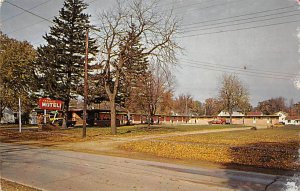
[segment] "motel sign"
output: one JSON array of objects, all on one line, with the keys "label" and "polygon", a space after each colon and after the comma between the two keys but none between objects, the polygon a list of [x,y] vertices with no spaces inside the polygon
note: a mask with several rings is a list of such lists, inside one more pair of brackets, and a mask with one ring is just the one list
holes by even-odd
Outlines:
[{"label": "motel sign", "polygon": [[63,102],[59,100],[53,100],[46,98],[40,98],[39,101],[39,105],[40,109],[49,110],[61,110],[62,108],[62,106]]}]

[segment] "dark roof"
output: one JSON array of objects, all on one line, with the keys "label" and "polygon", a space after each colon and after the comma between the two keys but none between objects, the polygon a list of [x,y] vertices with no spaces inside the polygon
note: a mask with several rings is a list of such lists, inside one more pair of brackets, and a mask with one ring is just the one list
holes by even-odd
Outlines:
[{"label": "dark roof", "polygon": [[[99,104],[93,104],[93,109],[92,108],[88,108],[88,110],[93,110],[105,111],[109,112],[110,110],[110,103],[108,102],[102,102]],[[116,111],[119,112],[127,112],[125,108],[123,107],[121,107],[117,105],[116,107]],[[70,111],[81,111],[84,109],[80,108],[70,108]]]},{"label": "dark roof", "polygon": [[253,112],[249,112],[248,111],[247,116],[262,116],[263,114],[263,113],[259,111],[255,111]]},{"label": "dark roof", "polygon": [[287,119],[285,120],[300,120],[300,116],[289,116],[285,118]]}]

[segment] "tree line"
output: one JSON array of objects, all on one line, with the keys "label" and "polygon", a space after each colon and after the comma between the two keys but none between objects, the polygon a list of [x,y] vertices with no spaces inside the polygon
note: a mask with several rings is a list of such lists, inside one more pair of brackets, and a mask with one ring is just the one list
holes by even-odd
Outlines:
[{"label": "tree line", "polygon": [[[98,20],[99,26],[91,26],[90,21],[91,15],[85,12],[88,5],[82,0],[65,0],[62,8],[52,21],[50,31],[43,36],[46,43],[34,49],[28,42],[19,42],[1,33],[1,84],[1,110],[6,107],[14,107],[15,99],[10,102],[4,96],[17,98],[22,97],[24,103],[25,98],[33,100],[38,97],[47,97],[64,101],[64,121],[63,126],[65,126],[71,100],[83,96],[84,80],[84,60],[86,52],[85,48],[88,43],[89,73],[89,91],[88,104],[99,101],[109,101],[110,105],[112,134],[116,134],[116,105],[121,105],[129,109],[133,103],[147,109],[150,116],[156,113],[158,104],[164,95],[170,91],[170,74],[169,65],[176,63],[176,51],[181,48],[174,39],[179,29],[177,18],[171,13],[161,12],[156,2],[146,2],[141,0],[125,1],[119,1],[111,10],[105,11],[99,15]],[[91,31],[95,34],[86,41],[87,31]],[[19,55],[10,58],[16,51]],[[12,46],[12,44],[18,46],[18,48]]]},{"label": "tree line", "polygon": [[[102,12],[98,17],[98,26],[92,26],[90,22],[91,15],[85,12],[88,6],[83,0],[65,0],[62,8],[53,20],[49,32],[44,35],[45,44],[35,48],[26,41],[17,41],[0,32],[0,118],[5,107],[16,109],[17,98],[22,98],[24,112],[28,113],[36,105],[38,97],[47,97],[64,101],[64,121],[66,121],[71,101],[83,96],[84,84],[84,67],[86,52],[86,47],[88,43],[88,88],[89,92],[87,101],[88,105],[105,101],[109,102],[110,106],[112,135],[117,133],[116,122],[116,105],[123,106],[129,113],[143,113],[148,115],[149,121],[155,114],[188,115],[215,115],[222,110],[228,111],[230,116],[234,110],[250,111],[252,107],[249,101],[249,93],[244,83],[235,75],[224,75],[220,81],[219,94],[217,98],[207,98],[204,103],[193,99],[191,95],[180,95],[174,98],[174,78],[169,67],[177,63],[176,55],[181,52],[181,48],[176,40],[176,36],[180,30],[178,19],[171,12],[160,11],[159,5],[155,2],[148,2],[140,0],[120,1],[110,10]],[[278,99],[260,102],[257,109],[269,113],[285,107]],[[86,41],[87,31],[95,35],[89,35]]]}]

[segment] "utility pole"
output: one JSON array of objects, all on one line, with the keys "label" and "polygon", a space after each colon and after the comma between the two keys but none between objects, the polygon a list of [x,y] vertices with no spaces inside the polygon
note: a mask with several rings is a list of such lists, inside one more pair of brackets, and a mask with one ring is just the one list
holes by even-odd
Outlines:
[{"label": "utility pole", "polygon": [[185,115],[187,116],[188,115],[187,106],[188,98],[186,96],[185,101]]},{"label": "utility pole", "polygon": [[89,43],[88,45],[89,35],[89,30],[87,27],[86,32],[86,52],[85,59],[84,76],[84,98],[83,115],[83,128],[82,137],[85,138],[86,136],[86,128],[87,112],[87,108],[88,90],[88,53],[89,55],[88,49]]},{"label": "utility pole", "polygon": [[22,114],[21,109],[21,99],[19,96],[19,131],[21,134],[22,130],[22,125],[21,112]]}]

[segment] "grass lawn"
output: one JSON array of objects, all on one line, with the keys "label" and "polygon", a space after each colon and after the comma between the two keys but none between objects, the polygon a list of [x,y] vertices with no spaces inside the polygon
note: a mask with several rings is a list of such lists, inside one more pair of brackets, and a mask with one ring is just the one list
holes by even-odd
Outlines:
[{"label": "grass lawn", "polygon": [[162,134],[175,132],[179,132],[198,131],[211,129],[212,130],[228,128],[236,127],[240,127],[242,126],[230,125],[168,125],[154,125],[149,128],[145,125],[137,125],[133,126],[126,126],[118,127],[118,135],[111,135],[111,128],[101,128],[91,127],[87,128],[87,139],[81,139],[82,133],[82,128],[75,128],[62,130],[48,131],[39,131],[25,130],[21,133],[19,133],[15,130],[8,130],[0,129],[0,141],[36,141],[41,140],[51,142],[73,142],[86,141],[99,140],[108,138],[113,137],[124,137],[137,136],[158,134]]},{"label": "grass lawn", "polygon": [[296,162],[299,155],[298,151],[300,144],[300,127],[292,126],[287,127],[281,127],[269,129],[226,132],[191,135],[167,137],[141,141],[129,142],[121,145],[120,148],[130,151],[142,152],[161,157],[178,159],[207,161],[221,163],[227,165],[237,164],[242,165],[291,170],[300,170],[300,164]]}]

